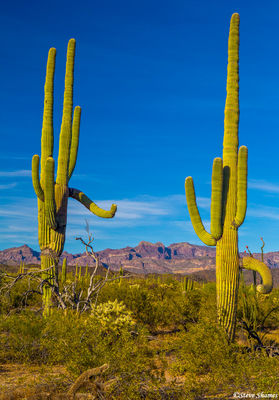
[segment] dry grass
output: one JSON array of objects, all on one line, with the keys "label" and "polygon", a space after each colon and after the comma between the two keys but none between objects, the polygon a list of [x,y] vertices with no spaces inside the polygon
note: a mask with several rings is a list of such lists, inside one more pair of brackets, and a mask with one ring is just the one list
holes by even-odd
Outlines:
[{"label": "dry grass", "polygon": [[[15,400],[24,399],[29,400],[34,399],[54,399],[54,393],[63,392],[72,382],[64,367],[57,366],[53,367],[49,366],[33,366],[22,364],[0,364],[0,400]],[[57,399],[60,398],[56,396]]]}]

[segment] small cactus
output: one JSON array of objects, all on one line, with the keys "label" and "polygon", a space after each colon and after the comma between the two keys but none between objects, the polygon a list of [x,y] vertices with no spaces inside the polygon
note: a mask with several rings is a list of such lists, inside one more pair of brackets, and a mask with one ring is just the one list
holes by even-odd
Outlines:
[{"label": "small cactus", "polygon": [[122,329],[127,329],[131,330],[135,325],[135,321],[132,316],[132,312],[126,308],[125,304],[121,301],[119,302],[116,298],[115,301],[109,301],[105,303],[102,303],[96,307],[92,314],[93,317],[96,318],[101,325],[104,334],[113,333],[119,335]]},{"label": "small cactus", "polygon": [[62,285],[65,284],[67,275],[67,259],[65,258],[64,257],[62,266],[61,279],[61,283]]},{"label": "small cactus", "polygon": [[121,266],[119,270],[119,275],[118,286],[121,287],[122,283],[122,278],[124,275],[124,271],[122,265]]},{"label": "small cactus", "polygon": [[18,272],[18,274],[24,274],[25,270],[24,262],[22,261],[21,260]]},{"label": "small cactus", "polygon": [[182,282],[181,283],[182,288],[182,292],[185,293],[189,291],[193,290],[194,286],[194,281],[188,277],[184,277]]}]

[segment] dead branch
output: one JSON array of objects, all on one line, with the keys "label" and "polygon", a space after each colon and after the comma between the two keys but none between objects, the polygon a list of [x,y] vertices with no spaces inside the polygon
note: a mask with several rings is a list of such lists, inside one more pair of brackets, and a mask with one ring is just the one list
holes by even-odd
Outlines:
[{"label": "dead branch", "polygon": [[[65,310],[69,308],[82,312],[94,309],[97,303],[99,294],[103,287],[109,282],[116,280],[133,277],[135,275],[116,276],[109,278],[110,269],[107,267],[105,276],[97,280],[95,279],[100,265],[99,256],[94,251],[92,243],[94,239],[89,232],[89,226],[88,229],[88,242],[77,236],[76,240],[80,240],[86,249],[86,254],[94,260],[95,266],[91,274],[89,283],[85,294],[83,289],[79,288],[76,281],[70,283],[65,283],[63,287],[59,287],[58,276],[47,274],[49,272],[53,269],[53,266],[42,270],[41,269],[33,270],[15,275],[11,275],[4,273],[0,276],[9,281],[3,284],[0,293],[5,291],[9,296],[16,283],[23,279],[28,279],[29,283],[28,288],[23,295],[26,305],[27,296],[34,292],[43,296],[43,288],[48,287],[51,289],[52,295],[56,300],[58,308]],[[37,287],[36,290],[31,286],[31,282],[37,283]]]},{"label": "dead branch", "polygon": [[90,369],[84,372],[78,377],[74,383],[70,388],[67,394],[69,396],[75,396],[76,392],[83,386],[89,383],[92,378],[102,374],[104,372],[109,368],[109,364],[105,364],[101,366],[93,369]]}]

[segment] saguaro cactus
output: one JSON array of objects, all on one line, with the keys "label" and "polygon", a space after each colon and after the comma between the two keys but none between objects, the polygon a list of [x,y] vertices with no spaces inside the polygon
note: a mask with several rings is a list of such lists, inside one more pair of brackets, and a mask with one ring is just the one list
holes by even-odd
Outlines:
[{"label": "saguaro cactus", "polygon": [[[239,99],[239,69],[238,65],[239,55],[239,16],[236,12],[231,19],[228,47],[228,55],[227,96],[225,110],[223,152],[223,159],[215,158],[213,164],[211,206],[211,233],[207,232],[204,227],[197,207],[194,187],[192,177],[187,177],[185,183],[186,196],[190,217],[195,231],[200,239],[206,244],[210,246],[216,245],[216,274],[217,308],[219,321],[226,331],[229,341],[233,340],[235,331],[240,262],[238,250],[238,230],[245,218],[247,203],[247,162],[248,152],[247,147],[243,146],[238,149]],[[267,293],[272,290],[272,278],[270,272],[264,263],[246,256],[242,262],[242,268],[257,270],[261,275],[264,283],[256,288],[263,293]]]},{"label": "saguaro cactus", "polygon": [[[79,135],[81,108],[77,106],[73,112],[73,80],[74,72],[75,40],[71,38],[68,44],[66,67],[65,85],[62,122],[60,134],[58,161],[56,180],[55,182],[54,171],[55,163],[53,157],[53,88],[55,64],[56,48],[49,49],[46,73],[43,120],[41,142],[41,161],[39,155],[34,155],[32,161],[32,177],[34,189],[38,199],[38,231],[39,243],[41,251],[41,265],[42,269],[47,269],[54,265],[53,273],[58,274],[58,262],[64,246],[67,217],[67,210],[68,198],[71,197],[77,200],[97,216],[105,218],[112,218],[115,214],[117,207],[113,204],[109,212],[100,208],[81,191],[68,186],[71,177],[75,167],[79,142]],[[45,285],[44,292],[44,303],[47,303],[46,299],[49,299],[49,289]],[[41,173],[39,177],[39,162]]]}]

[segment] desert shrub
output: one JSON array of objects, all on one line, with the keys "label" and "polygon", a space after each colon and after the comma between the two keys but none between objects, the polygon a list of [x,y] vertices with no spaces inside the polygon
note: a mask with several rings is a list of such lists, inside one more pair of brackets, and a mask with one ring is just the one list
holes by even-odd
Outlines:
[{"label": "desert shrub", "polygon": [[[20,309],[31,306],[36,306],[41,307],[41,294],[37,293],[38,289],[38,283],[28,279],[27,277],[18,280],[9,291],[7,288],[7,284],[13,281],[2,273],[0,273],[0,313],[7,313],[11,311],[11,310]],[[16,278],[17,274],[15,273],[9,273],[10,277]]]},{"label": "desert shrub", "polygon": [[200,375],[205,375],[217,367],[226,368],[228,367],[228,359],[230,358],[231,348],[228,344],[225,336],[221,328],[219,328],[216,324],[205,321],[199,321],[198,323],[191,326],[189,331],[180,335],[177,343],[180,348],[179,353],[179,361],[176,366],[176,367],[180,373],[191,372]]},{"label": "desert shrub", "polygon": [[129,282],[123,278],[120,285],[116,282],[104,287],[99,297],[100,302],[114,301],[116,299],[123,302],[128,309],[132,311],[135,319],[140,323],[147,325],[151,329],[155,328],[155,326],[159,324],[160,314],[158,309],[159,307],[158,299],[154,302],[152,291],[145,285],[144,280],[136,280],[132,282]]},{"label": "desert shrub", "polygon": [[180,315],[181,318],[179,322],[184,328],[184,329],[188,329],[189,325],[198,321],[201,308],[204,300],[204,296],[201,290],[194,290],[187,292],[183,295],[181,300],[177,304]]},{"label": "desert shrub", "polygon": [[42,330],[44,325],[44,321],[41,316],[29,311],[23,311],[20,313],[12,314],[7,316],[1,315],[0,318],[0,362],[44,362],[46,355],[40,343]]},{"label": "desert shrub", "polygon": [[[121,311],[115,311],[115,305],[107,304],[99,306],[96,313],[89,315],[78,315],[74,312],[54,312],[47,320],[43,331],[42,344],[47,352],[49,362],[55,364],[64,364],[72,374],[78,375],[87,369],[97,367],[106,363],[110,365],[106,379],[115,378],[116,382],[111,389],[111,396],[117,395],[126,398],[138,398],[135,393],[140,393],[141,386],[152,380],[156,380],[155,368],[152,362],[152,353],[147,345],[146,332],[140,328],[135,327],[128,311],[121,306]],[[118,324],[111,324],[111,317],[113,313],[118,313]],[[100,314],[103,307],[105,314]],[[127,318],[119,318],[126,314]]]},{"label": "desert shrub", "polygon": [[173,278],[168,278],[161,282],[153,278],[137,279],[130,281],[123,279],[120,285],[118,282],[114,282],[104,287],[99,296],[99,301],[104,302],[118,300],[123,302],[129,310],[131,310],[136,321],[146,326],[151,331],[164,327],[170,327],[168,328],[178,327],[196,319],[201,299],[201,291],[195,289],[183,295],[179,282]]},{"label": "desert shrub", "polygon": [[248,352],[246,347],[235,344],[228,344],[226,337],[222,329],[218,324],[202,315],[199,321],[191,326],[188,332],[180,332],[177,337],[174,343],[177,360],[173,364],[172,368],[173,374],[185,375],[185,382],[184,386],[185,394],[189,400],[199,398],[210,394],[215,395],[222,393],[228,396],[238,391],[256,393],[262,391],[269,393],[279,391],[279,386],[277,377],[279,370],[279,362],[278,357],[270,358],[266,356],[265,352],[255,353]]},{"label": "desert shrub", "polygon": [[278,289],[274,289],[270,294],[264,295],[256,292],[254,285],[247,286],[241,281],[239,292],[237,316],[237,320],[240,327],[239,333],[241,338],[247,342],[252,350],[259,342],[259,340],[265,344],[266,342],[265,338],[267,331],[278,328],[279,318],[279,298]]}]

